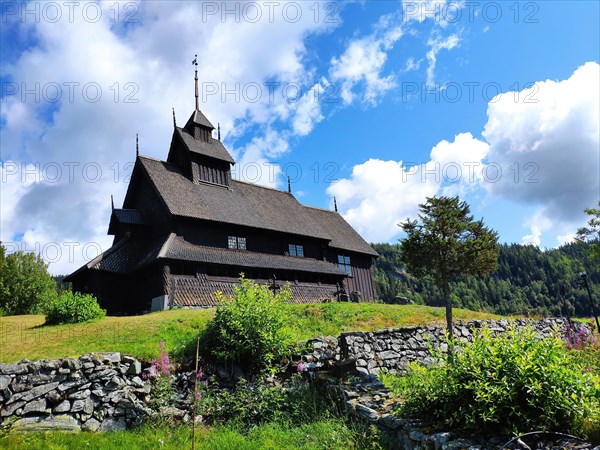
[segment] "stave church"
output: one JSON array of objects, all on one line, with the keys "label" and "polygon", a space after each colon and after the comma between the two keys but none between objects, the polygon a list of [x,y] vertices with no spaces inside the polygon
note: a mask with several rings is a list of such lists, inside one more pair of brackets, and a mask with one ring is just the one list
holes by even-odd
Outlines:
[{"label": "stave church", "polygon": [[302,205],[291,192],[290,186],[284,191],[232,179],[231,167],[236,163],[221,141],[219,131],[215,139],[215,128],[199,109],[197,67],[196,70],[196,107],[182,129],[175,124],[166,162],[138,154],[122,208],[113,207],[107,231],[115,240],[110,248],[68,276],[65,281],[71,282],[74,291],[93,294],[109,314],[136,314],[173,308],[200,308],[216,306],[215,290],[230,295],[242,272],[247,279],[268,284],[275,290],[288,283],[295,303],[314,303],[339,299],[355,301],[373,301],[376,297],[372,268],[377,253],[344,219],[338,212]]}]

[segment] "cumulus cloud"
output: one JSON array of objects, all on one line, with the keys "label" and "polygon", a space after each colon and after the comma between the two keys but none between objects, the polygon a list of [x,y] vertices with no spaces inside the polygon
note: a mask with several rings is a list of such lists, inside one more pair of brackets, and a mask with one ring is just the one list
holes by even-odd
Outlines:
[{"label": "cumulus cloud", "polygon": [[567,229],[584,220],[583,209],[597,203],[600,192],[600,125],[599,110],[600,65],[591,61],[578,68],[568,79],[561,81],[547,80],[536,83],[530,88],[517,93],[509,92],[492,99],[488,106],[488,120],[483,133],[490,146],[488,160],[500,169],[502,176],[495,182],[484,185],[492,197],[497,196],[507,198],[520,203],[540,207],[527,223],[531,231],[524,239],[531,238],[534,243],[545,230],[565,234]]},{"label": "cumulus cloud", "polygon": [[600,66],[596,63],[585,63],[564,81],[542,81],[523,91],[505,93],[491,100],[487,109],[488,120],[483,130],[484,141],[467,132],[456,135],[452,141],[442,140],[431,149],[429,161],[418,164],[405,162],[370,160],[354,166],[351,176],[330,186],[328,192],[337,197],[341,213],[370,241],[386,241],[398,233],[396,223],[406,216],[415,217],[417,205],[432,195],[465,195],[469,193],[486,194],[488,203],[498,198],[535,208],[534,212],[521,224],[530,229],[521,242],[540,246],[545,236],[552,236],[551,241],[561,244],[570,240],[577,225],[584,222],[583,209],[596,203],[600,194],[599,111]]},{"label": "cumulus cloud", "polygon": [[370,159],[364,163],[354,166],[350,178],[342,179],[328,187],[327,192],[332,196],[336,196],[338,207],[345,217],[367,241],[379,242],[388,240],[399,231],[397,223],[408,217],[414,217],[418,209],[418,205],[428,196],[434,195],[438,189],[438,184],[430,178],[423,180],[418,176],[413,176],[414,166],[405,165],[402,161],[385,161],[374,159]]}]

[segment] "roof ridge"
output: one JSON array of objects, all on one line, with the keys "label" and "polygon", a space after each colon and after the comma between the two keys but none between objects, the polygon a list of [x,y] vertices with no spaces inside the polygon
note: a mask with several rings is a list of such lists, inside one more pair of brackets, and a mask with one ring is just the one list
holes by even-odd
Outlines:
[{"label": "roof ridge", "polygon": [[284,193],[290,195],[297,201],[302,205],[296,198],[293,194],[287,191],[271,187],[245,181],[242,180],[232,179],[233,182],[239,183],[251,186],[278,192]]},{"label": "roof ridge", "polygon": [[304,207],[313,209],[321,211],[333,213],[337,214],[341,216],[338,211],[336,211],[324,208],[314,206],[310,205],[306,205],[302,204]]},{"label": "roof ridge", "polygon": [[138,155],[137,158],[142,159],[142,158],[145,159],[158,162],[165,163],[171,165],[176,165],[176,164],[168,162],[169,161],[164,161],[160,159],[144,155]]}]

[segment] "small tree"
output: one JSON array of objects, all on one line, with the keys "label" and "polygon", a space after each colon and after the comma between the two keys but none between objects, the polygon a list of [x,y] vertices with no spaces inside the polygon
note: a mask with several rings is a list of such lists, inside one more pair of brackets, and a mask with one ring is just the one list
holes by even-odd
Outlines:
[{"label": "small tree", "polygon": [[31,314],[43,312],[45,308],[56,296],[56,283],[48,273],[46,264],[41,256],[19,251],[6,255],[4,247],[0,244],[0,307],[8,314]]},{"label": "small tree", "polygon": [[588,223],[588,227],[582,227],[577,230],[576,238],[578,242],[595,241],[589,244],[589,255],[591,260],[600,259],[600,202],[599,200],[597,209],[593,208],[587,208],[583,211],[591,217]]},{"label": "small tree", "polygon": [[452,322],[452,304],[449,283],[454,277],[464,275],[475,275],[484,276],[496,270],[499,251],[496,232],[485,227],[482,220],[474,221],[467,203],[456,197],[427,198],[427,203],[419,205],[421,223],[408,219],[399,225],[408,234],[401,242],[401,259],[406,265],[409,272],[418,277],[430,274],[442,291],[446,308],[447,327],[450,339],[453,335]]}]

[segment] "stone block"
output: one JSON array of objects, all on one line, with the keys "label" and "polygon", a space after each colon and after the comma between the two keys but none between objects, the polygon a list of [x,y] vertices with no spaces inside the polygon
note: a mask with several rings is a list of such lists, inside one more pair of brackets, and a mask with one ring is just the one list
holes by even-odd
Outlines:
[{"label": "stone block", "polygon": [[9,376],[0,376],[0,391],[2,391],[7,388],[11,384],[12,380],[13,379]]},{"label": "stone block", "polygon": [[57,413],[68,412],[71,410],[71,405],[70,401],[66,400],[64,400],[54,408],[52,409],[53,413]]},{"label": "stone block", "polygon": [[25,405],[25,401],[18,401],[18,402],[10,404],[11,405],[6,405],[1,409],[0,414],[1,417],[7,417],[12,415],[16,411]]},{"label": "stone block", "polygon": [[19,375],[28,373],[28,368],[26,364],[15,363],[13,364],[0,364],[0,374],[8,375],[15,374]]},{"label": "stone block", "polygon": [[45,399],[39,399],[30,402],[25,405],[22,412],[22,415],[25,415],[29,413],[36,412],[45,412],[47,406],[46,401]]},{"label": "stone block", "polygon": [[92,392],[88,389],[86,389],[82,391],[77,391],[68,395],[67,398],[73,400],[80,400],[88,398]]},{"label": "stone block", "polygon": [[13,423],[12,428],[13,431],[51,431],[74,432],[81,431],[80,422],[73,417],[68,415],[57,415],[59,416],[37,417],[28,417],[19,419]]},{"label": "stone block", "polygon": [[13,395],[9,402],[9,403],[20,400],[28,402],[45,394],[55,389],[60,383],[58,381],[53,383],[37,386],[30,390]]},{"label": "stone block", "polygon": [[121,361],[121,354],[118,352],[110,352],[108,353],[98,353],[97,355],[103,362],[116,363],[120,363]]},{"label": "stone block", "polygon": [[101,422],[100,422],[94,418],[89,418],[81,427],[83,431],[87,431],[94,432],[98,431],[101,425]]},{"label": "stone block", "polygon": [[104,419],[102,423],[98,429],[98,431],[102,432],[123,431],[126,429],[125,419],[123,418],[116,419],[116,418],[109,417]]}]

